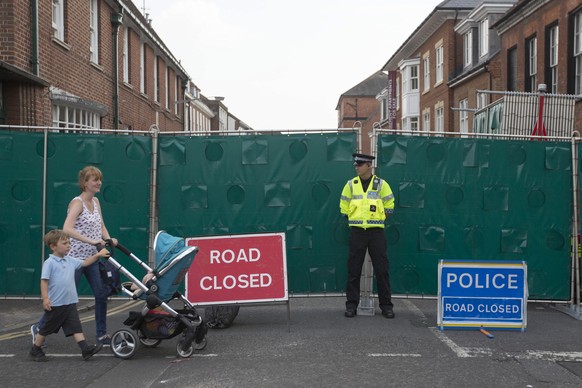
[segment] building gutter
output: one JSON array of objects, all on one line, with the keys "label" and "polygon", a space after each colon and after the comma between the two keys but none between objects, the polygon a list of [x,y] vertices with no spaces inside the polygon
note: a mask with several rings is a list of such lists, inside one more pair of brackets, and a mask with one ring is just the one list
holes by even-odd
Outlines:
[{"label": "building gutter", "polygon": [[119,4],[119,11],[113,11],[110,16],[110,20],[112,25],[113,49],[113,64],[112,68],[113,74],[113,129],[119,129],[119,43],[118,45],[119,37],[119,28],[122,24],[123,20],[123,9]]}]

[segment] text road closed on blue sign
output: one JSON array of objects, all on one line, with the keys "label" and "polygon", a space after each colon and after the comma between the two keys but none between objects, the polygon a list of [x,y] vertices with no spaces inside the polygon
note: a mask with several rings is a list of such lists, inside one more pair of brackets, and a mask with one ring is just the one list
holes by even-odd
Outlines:
[{"label": "text road closed on blue sign", "polygon": [[439,264],[439,286],[438,323],[440,328],[484,327],[498,329],[517,329],[524,330],[526,326],[527,300],[527,268],[525,262],[509,262],[487,261],[468,262],[448,261],[442,260]]}]

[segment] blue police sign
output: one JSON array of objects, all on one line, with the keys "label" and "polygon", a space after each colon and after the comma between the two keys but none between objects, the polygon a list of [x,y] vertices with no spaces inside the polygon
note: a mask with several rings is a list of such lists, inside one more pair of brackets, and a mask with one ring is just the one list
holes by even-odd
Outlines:
[{"label": "blue police sign", "polygon": [[465,262],[440,260],[438,273],[439,279],[437,324],[441,330],[448,328],[479,328],[519,330],[525,330],[527,318],[527,267],[526,262],[506,261],[477,261]]}]

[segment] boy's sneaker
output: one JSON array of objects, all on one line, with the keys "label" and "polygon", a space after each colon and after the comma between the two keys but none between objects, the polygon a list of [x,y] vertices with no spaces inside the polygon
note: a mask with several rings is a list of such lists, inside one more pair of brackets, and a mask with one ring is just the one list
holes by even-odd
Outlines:
[{"label": "boy's sneaker", "polygon": [[82,356],[84,360],[86,360],[90,359],[93,355],[97,353],[102,349],[103,345],[99,343],[97,343],[97,344],[89,346],[84,350],[82,352]]},{"label": "boy's sneaker", "polygon": [[44,362],[49,360],[49,358],[45,355],[44,351],[40,348],[33,346],[30,351],[28,359],[33,361],[40,362]]},{"label": "boy's sneaker", "polygon": [[100,344],[105,347],[110,347],[111,345],[111,338],[107,333],[106,335],[99,337],[96,342],[98,343],[96,344]]},{"label": "boy's sneaker", "polygon": [[[36,336],[37,335],[39,331],[38,327],[38,323],[31,325],[30,330],[32,338],[32,342],[33,346],[35,344]],[[41,346],[42,349],[44,349],[47,347],[46,338],[45,341]]]}]

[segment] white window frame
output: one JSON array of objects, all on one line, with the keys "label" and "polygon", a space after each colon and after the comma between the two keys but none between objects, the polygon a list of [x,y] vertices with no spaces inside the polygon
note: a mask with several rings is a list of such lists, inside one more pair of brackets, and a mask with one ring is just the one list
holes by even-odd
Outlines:
[{"label": "white window frame", "polygon": [[180,79],[179,78],[176,74],[175,79],[174,98],[174,112],[177,116],[179,113],[178,92],[180,81]]},{"label": "white window frame", "polygon": [[153,77],[154,85],[153,98],[155,102],[159,102],[159,87],[158,66],[158,56],[154,54],[153,59]]},{"label": "white window frame", "polygon": [[551,27],[549,33],[549,56],[550,78],[551,85],[550,86],[550,93],[557,93],[558,83],[558,66],[559,36],[559,29],[558,25],[554,25],[556,26]]},{"label": "white window frame", "polygon": [[488,104],[488,94],[484,93],[478,93],[477,96],[477,107],[475,108],[479,109],[477,110],[485,108]]},{"label": "white window frame", "polygon": [[141,43],[140,48],[140,92],[144,95],[146,90],[145,85],[145,55],[146,51],[145,47],[145,43]]},{"label": "white window frame", "polygon": [[442,44],[435,48],[435,49],[436,81],[435,79],[437,85],[443,82],[444,76],[444,49],[442,45]]},{"label": "white window frame", "polygon": [[575,88],[574,93],[578,95],[578,94],[582,94],[582,11],[578,11],[574,16],[574,30],[573,43],[574,41],[573,53],[575,65],[575,72],[574,76],[575,80]]},{"label": "white window frame", "polygon": [[423,58],[423,90],[426,92],[430,90],[430,56],[428,55]]},{"label": "white window frame", "polygon": [[387,106],[388,101],[387,97],[384,97],[380,99],[381,116],[381,120],[383,121],[387,119],[387,111],[388,113]]},{"label": "white window frame", "polygon": [[533,92],[537,91],[537,37],[533,37],[527,41],[528,49],[528,57],[527,59],[529,64],[528,75],[528,81],[530,84],[531,91]]},{"label": "white window frame", "polygon": [[129,27],[125,27],[124,29],[123,40],[123,75],[123,82],[129,84],[129,31]]},{"label": "white window frame", "polygon": [[431,121],[430,114],[430,108],[428,108],[423,111],[423,122],[422,131],[425,132],[430,132],[430,119]]},{"label": "white window frame", "polygon": [[464,67],[467,68],[471,66],[473,61],[473,32],[474,31],[470,30],[465,34],[463,36],[463,43]]},{"label": "white window frame", "polygon": [[485,18],[481,20],[480,25],[480,41],[479,39],[480,47],[480,57],[482,57],[486,56],[489,52],[489,22],[488,18]]},{"label": "white window frame", "polygon": [[417,116],[413,116],[409,118],[410,131],[413,133],[418,133],[419,131],[419,119]]},{"label": "white window frame", "polygon": [[418,91],[419,89],[419,66],[417,65],[410,65],[408,71],[410,79],[409,85],[410,89],[409,91],[411,92]]},{"label": "white window frame", "polygon": [[[435,106],[435,132],[443,132],[444,130],[444,108],[441,102]],[[439,134],[439,136],[441,135],[443,134]]]},{"label": "white window frame", "polygon": [[165,98],[164,96],[165,102],[165,108],[168,109],[170,108],[170,97],[169,93],[170,81],[170,69],[167,65],[167,63],[166,62],[165,81]]},{"label": "white window frame", "polygon": [[400,108],[400,99],[401,95],[400,90],[401,90],[400,85],[400,81],[397,77],[396,84],[396,109],[399,110]]},{"label": "white window frame", "polygon": [[53,37],[59,40],[64,42],[64,0],[52,0],[52,27]]},{"label": "white window frame", "polygon": [[459,102],[459,130],[461,134],[467,134],[469,130],[468,122],[469,120],[468,103],[468,99],[464,99],[460,101]]},{"label": "white window frame", "polygon": [[90,58],[91,62],[98,64],[99,62],[99,47],[98,43],[99,37],[99,25],[98,0],[89,0],[89,6],[90,10],[89,14],[90,18],[89,28],[90,34]]},{"label": "white window frame", "polygon": [[100,129],[101,124],[100,121],[100,116],[98,113],[79,108],[62,105],[52,104],[52,126],[60,128],[69,128],[89,130],[90,129]]}]

